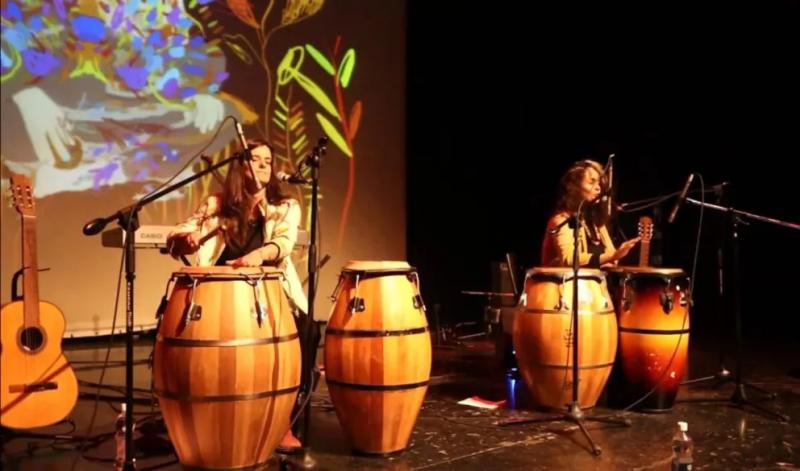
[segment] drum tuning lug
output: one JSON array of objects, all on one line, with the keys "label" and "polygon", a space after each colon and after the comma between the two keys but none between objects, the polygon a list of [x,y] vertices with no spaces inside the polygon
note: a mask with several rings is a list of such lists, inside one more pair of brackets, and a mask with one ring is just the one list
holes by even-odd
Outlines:
[{"label": "drum tuning lug", "polygon": [[349,303],[348,310],[350,310],[353,314],[357,312],[363,312],[365,309],[365,303],[363,298],[356,297],[351,299]]},{"label": "drum tuning lug", "polygon": [[266,311],[256,298],[254,302],[253,312],[253,316],[257,321],[260,328],[262,326],[263,322],[267,315]]},{"label": "drum tuning lug", "polygon": [[623,295],[623,311],[629,311],[633,303],[633,294],[632,290],[627,290]]},{"label": "drum tuning lug", "polygon": [[188,325],[192,321],[200,320],[202,313],[202,306],[199,305],[193,302],[191,302],[187,307],[185,312],[184,319],[184,325]]},{"label": "drum tuning lug", "polygon": [[195,303],[195,298],[199,281],[198,279],[194,279],[192,284],[191,299],[190,304],[188,305],[184,314],[184,325],[188,326],[191,321],[200,319],[202,310],[201,306]]},{"label": "drum tuning lug", "polygon": [[554,307],[554,310],[559,311],[564,310],[568,310],[570,309],[568,305],[564,302],[564,298],[560,296],[558,302]]},{"label": "drum tuning lug", "polygon": [[412,299],[413,305],[415,309],[420,309],[420,308],[424,311],[426,310],[425,305],[422,299],[421,295],[417,294],[415,295],[414,295]]},{"label": "drum tuning lug", "polygon": [[674,304],[674,297],[670,292],[669,294],[665,293],[660,293],[660,301],[665,314],[670,314],[673,308]]},{"label": "drum tuning lug", "polygon": [[158,319],[162,318],[168,304],[167,296],[165,295],[164,295],[161,300],[156,312],[155,318]]}]

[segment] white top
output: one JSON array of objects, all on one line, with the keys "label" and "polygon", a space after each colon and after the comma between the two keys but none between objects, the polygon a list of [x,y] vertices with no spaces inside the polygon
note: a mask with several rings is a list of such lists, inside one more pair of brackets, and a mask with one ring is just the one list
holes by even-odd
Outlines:
[{"label": "white top", "polygon": [[683,421],[679,421],[678,423],[679,427],[682,432],[687,432],[688,430],[688,423]]}]

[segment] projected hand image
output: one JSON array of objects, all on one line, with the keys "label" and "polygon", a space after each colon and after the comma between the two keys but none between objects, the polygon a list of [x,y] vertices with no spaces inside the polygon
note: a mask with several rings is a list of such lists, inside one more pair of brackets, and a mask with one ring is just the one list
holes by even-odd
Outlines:
[{"label": "projected hand image", "polygon": [[205,134],[214,130],[224,117],[225,109],[224,103],[219,99],[211,95],[203,94],[197,94],[191,100],[195,106],[183,111],[183,120],[172,125],[173,128],[182,128],[190,125],[195,127],[201,133]]},{"label": "projected hand image", "polygon": [[80,152],[80,145],[73,136],[73,124],[67,117],[66,112],[38,87],[33,87],[23,90],[14,95],[13,99],[20,111],[25,126],[27,130],[39,163],[56,167],[61,166],[70,161],[76,147]]}]

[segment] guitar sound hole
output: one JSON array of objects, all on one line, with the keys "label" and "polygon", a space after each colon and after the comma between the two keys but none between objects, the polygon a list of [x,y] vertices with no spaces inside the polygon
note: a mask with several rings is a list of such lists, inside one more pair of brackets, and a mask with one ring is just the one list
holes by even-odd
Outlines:
[{"label": "guitar sound hole", "polygon": [[44,342],[44,338],[43,334],[40,329],[33,327],[22,329],[20,337],[20,342],[23,348],[28,351],[34,351],[38,350],[42,346]]}]

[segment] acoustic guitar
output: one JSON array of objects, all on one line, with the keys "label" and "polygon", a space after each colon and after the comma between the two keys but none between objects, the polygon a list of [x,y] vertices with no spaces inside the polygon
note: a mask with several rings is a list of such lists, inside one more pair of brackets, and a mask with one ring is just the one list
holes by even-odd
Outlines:
[{"label": "acoustic guitar", "polygon": [[645,267],[649,266],[650,252],[650,245],[653,235],[653,219],[647,216],[641,216],[638,225],[638,233],[641,238],[640,243],[639,267]]},{"label": "acoustic guitar", "polygon": [[10,428],[23,429],[46,426],[59,422],[69,414],[75,405],[78,397],[77,377],[63,353],[61,345],[65,329],[65,319],[63,314],[54,304],[39,301],[35,205],[29,178],[21,175],[11,175],[11,187],[13,207],[20,213],[22,224],[23,301],[11,301],[0,309],[0,425]]}]

